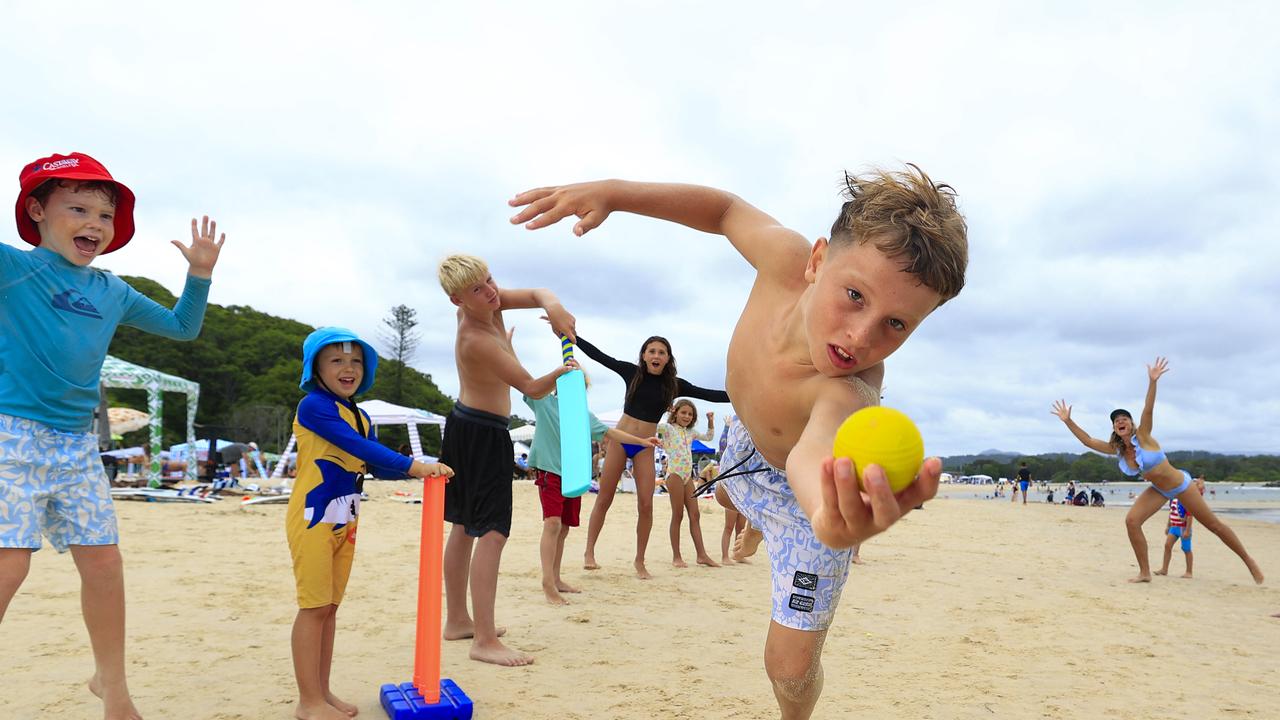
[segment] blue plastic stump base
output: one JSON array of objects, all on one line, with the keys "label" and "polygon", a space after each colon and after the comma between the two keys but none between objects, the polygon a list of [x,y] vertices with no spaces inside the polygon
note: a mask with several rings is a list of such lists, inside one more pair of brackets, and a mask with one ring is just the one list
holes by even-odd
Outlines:
[{"label": "blue plastic stump base", "polygon": [[381,704],[391,720],[471,720],[473,711],[473,702],[450,678],[440,680],[440,701],[434,704],[427,704],[412,682],[406,682],[399,685],[385,684],[380,688],[380,696]]}]

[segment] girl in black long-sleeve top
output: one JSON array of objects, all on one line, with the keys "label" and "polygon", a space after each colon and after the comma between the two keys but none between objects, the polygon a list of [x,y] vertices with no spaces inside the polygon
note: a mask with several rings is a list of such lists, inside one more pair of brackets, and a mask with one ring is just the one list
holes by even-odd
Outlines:
[{"label": "girl in black long-sleeve top", "polygon": [[[724,391],[698,387],[677,376],[675,362],[668,340],[658,336],[650,337],[643,343],[637,363],[622,361],[609,356],[578,335],[575,342],[587,356],[617,373],[627,384],[623,415],[617,424],[618,429],[640,437],[652,437],[656,431],[658,421],[677,397],[692,397],[718,403],[729,403],[729,398]],[[609,439],[598,495],[590,517],[584,561],[585,569],[597,569],[595,545],[628,459],[632,459],[638,502],[636,573],[643,580],[651,577],[645,566],[645,553],[652,524],[653,494],[656,482],[652,447],[627,445]]]}]

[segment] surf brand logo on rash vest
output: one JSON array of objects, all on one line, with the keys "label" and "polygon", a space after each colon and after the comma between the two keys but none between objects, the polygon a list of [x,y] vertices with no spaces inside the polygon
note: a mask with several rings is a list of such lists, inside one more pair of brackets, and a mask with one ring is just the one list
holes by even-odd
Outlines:
[{"label": "surf brand logo on rash vest", "polygon": [[102,319],[100,312],[88,299],[74,289],[68,289],[54,296],[51,301],[51,305],[55,309],[72,313],[78,315],[98,319]]}]

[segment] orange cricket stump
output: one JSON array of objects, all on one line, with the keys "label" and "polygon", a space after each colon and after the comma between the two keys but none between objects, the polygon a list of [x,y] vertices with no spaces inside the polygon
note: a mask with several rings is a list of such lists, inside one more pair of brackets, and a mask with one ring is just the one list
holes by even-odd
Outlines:
[{"label": "orange cricket stump", "polygon": [[382,685],[380,689],[381,704],[391,720],[471,720],[473,711],[473,702],[451,679],[440,679],[441,604],[443,539],[444,477],[432,476],[424,480],[414,669],[412,682]]}]

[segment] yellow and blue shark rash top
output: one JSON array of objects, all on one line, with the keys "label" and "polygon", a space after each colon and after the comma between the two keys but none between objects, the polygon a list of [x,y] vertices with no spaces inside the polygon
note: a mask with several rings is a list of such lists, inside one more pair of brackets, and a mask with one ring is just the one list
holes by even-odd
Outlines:
[{"label": "yellow and blue shark rash top", "polygon": [[[367,468],[381,477],[406,476],[414,460],[378,443],[368,416],[351,401],[345,401],[319,388],[308,393],[299,404],[293,426],[298,448],[297,476],[292,490],[286,518],[286,529],[291,538],[320,524],[335,534],[343,532],[347,525],[354,525],[359,513],[360,497],[356,483]],[[360,413],[360,423],[367,431],[363,436],[358,429],[356,412]]]}]

